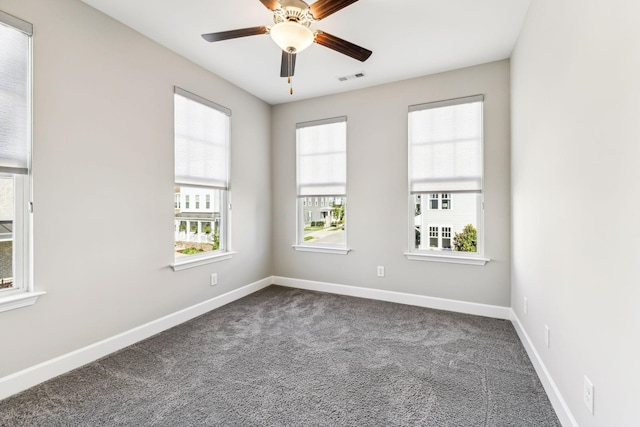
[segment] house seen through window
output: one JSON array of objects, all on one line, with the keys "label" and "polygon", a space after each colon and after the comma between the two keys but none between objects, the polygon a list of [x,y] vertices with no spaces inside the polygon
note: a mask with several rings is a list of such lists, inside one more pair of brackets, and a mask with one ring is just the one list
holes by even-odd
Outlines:
[{"label": "house seen through window", "polygon": [[[30,275],[30,254],[31,214],[29,209],[31,201],[31,48],[32,25],[0,11],[0,303],[7,297],[16,298],[24,298],[33,293],[33,284]],[[11,309],[4,305],[0,304],[0,310]]]},{"label": "house seen through window", "polygon": [[174,246],[176,259],[187,257],[196,257],[228,251],[227,225],[228,221],[229,179],[230,111],[212,102],[176,87],[174,99],[175,103],[175,127]]},{"label": "house seen through window", "polygon": [[482,96],[470,97],[413,106],[409,108],[409,164],[410,202],[412,215],[410,235],[410,251],[464,252],[480,255],[482,246],[482,201],[483,157]]},{"label": "house seen through window", "polygon": [[297,146],[298,235],[298,245],[346,248],[346,117],[337,118],[297,124],[296,134]]}]

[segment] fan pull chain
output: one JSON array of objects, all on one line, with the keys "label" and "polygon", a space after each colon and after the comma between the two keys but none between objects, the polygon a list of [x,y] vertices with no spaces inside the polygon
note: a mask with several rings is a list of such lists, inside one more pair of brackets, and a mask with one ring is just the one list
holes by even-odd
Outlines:
[{"label": "fan pull chain", "polygon": [[292,71],[293,65],[293,56],[291,51],[289,51],[288,54],[288,83],[290,86],[290,95],[293,95],[292,79],[293,69]]}]

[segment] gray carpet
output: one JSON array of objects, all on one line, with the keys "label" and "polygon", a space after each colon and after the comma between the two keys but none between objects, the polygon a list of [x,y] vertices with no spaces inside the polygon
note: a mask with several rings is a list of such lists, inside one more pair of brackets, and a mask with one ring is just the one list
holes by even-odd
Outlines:
[{"label": "gray carpet", "polygon": [[507,321],[335,295],[271,286],[261,291],[0,402],[0,426],[427,426],[450,427],[483,426],[561,426],[511,324]]}]

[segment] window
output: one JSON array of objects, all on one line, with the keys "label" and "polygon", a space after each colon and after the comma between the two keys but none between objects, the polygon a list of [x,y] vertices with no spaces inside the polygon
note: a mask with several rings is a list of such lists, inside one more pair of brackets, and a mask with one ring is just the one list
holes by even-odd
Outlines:
[{"label": "window", "polygon": [[[174,209],[180,209],[181,207],[180,198],[180,194],[179,192],[174,194]],[[179,191],[179,187],[175,189],[178,191]]]},{"label": "window", "polygon": [[[482,257],[482,251],[483,135],[483,96],[476,96],[413,106],[409,108],[409,171],[411,226],[409,247],[413,253],[448,255],[454,257]],[[428,240],[420,238],[421,230],[428,231]],[[428,200],[428,210],[421,206],[424,199]]]},{"label": "window", "polygon": [[429,247],[431,248],[435,248],[439,247],[438,241],[439,241],[438,227],[430,226],[429,229]]},{"label": "window", "polygon": [[[429,194],[429,209],[434,210],[441,209],[445,210],[450,209],[451,203],[451,199],[450,194],[445,193],[441,194]],[[419,200],[416,200],[416,205],[420,205]],[[419,197],[419,195],[416,196]]]},{"label": "window", "polygon": [[438,209],[438,194],[430,194],[430,209],[434,209],[432,210]]},{"label": "window", "polygon": [[445,210],[447,209],[451,209],[451,205],[450,200],[451,202],[450,195],[450,194],[445,193],[441,195],[441,209]]},{"label": "window", "polygon": [[[230,110],[179,88],[175,88],[174,100],[175,116],[175,190],[179,197],[184,197],[184,210],[177,209],[175,215],[174,237],[175,259],[174,269],[191,262],[209,262],[222,259],[221,255],[229,254],[228,228],[229,218],[229,176]],[[206,210],[200,210],[200,198],[202,194],[206,199]],[[195,201],[195,209],[192,209],[191,200]]]},{"label": "window", "polygon": [[441,242],[441,247],[444,249],[450,249],[451,247],[451,227],[442,227],[441,230],[442,241]]},{"label": "window", "polygon": [[[451,249],[451,231],[452,227],[446,226],[433,225],[429,225],[429,248]],[[416,248],[419,248],[419,240],[416,244]]]},{"label": "window", "polygon": [[297,146],[297,166],[298,226],[297,243],[294,247],[299,250],[314,250],[346,254],[346,184],[346,117],[337,118],[297,124],[296,132]]},{"label": "window", "polygon": [[35,292],[31,275],[30,242],[32,220],[30,211],[31,195],[31,48],[32,25],[10,15],[0,12],[0,91],[0,311],[7,310],[33,304],[39,295],[45,292]]}]

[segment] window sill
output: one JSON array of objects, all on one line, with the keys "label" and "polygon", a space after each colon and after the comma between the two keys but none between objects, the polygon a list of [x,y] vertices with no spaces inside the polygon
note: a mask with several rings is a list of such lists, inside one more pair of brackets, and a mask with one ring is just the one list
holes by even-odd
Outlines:
[{"label": "window sill", "polygon": [[0,312],[1,312],[28,306],[35,304],[39,296],[46,294],[46,292],[41,291],[39,292],[24,292],[10,296],[6,297],[0,298]]},{"label": "window sill", "polygon": [[183,259],[176,260],[173,264],[170,265],[174,271],[179,271],[208,264],[222,261],[227,260],[232,258],[232,256],[238,252],[225,252],[220,254],[200,256],[190,257]]},{"label": "window sill", "polygon": [[470,256],[451,255],[409,252],[404,254],[409,260],[418,261],[438,262],[473,265],[483,266],[491,260],[485,258]]},{"label": "window sill", "polygon": [[352,250],[348,248],[337,247],[317,246],[299,245],[291,245],[296,251],[309,252],[323,253],[332,254],[346,255]]}]

